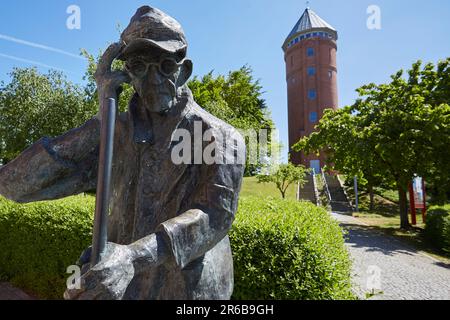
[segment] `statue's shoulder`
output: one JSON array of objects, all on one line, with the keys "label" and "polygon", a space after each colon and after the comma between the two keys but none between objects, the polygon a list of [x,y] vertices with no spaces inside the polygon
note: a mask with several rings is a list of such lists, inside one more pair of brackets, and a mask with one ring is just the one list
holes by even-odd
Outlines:
[{"label": "statue's shoulder", "polygon": [[184,122],[185,128],[191,131],[194,130],[196,121],[202,122],[202,128],[203,132],[208,130],[212,131],[212,137],[221,138],[232,139],[241,144],[244,143],[244,139],[238,129],[232,126],[224,120],[217,117],[208,112],[195,102],[193,95],[189,88],[186,85],[181,95],[179,102],[184,111]]},{"label": "statue's shoulder", "polygon": [[189,110],[188,117],[190,117],[190,120],[195,120],[202,121],[204,125],[207,129],[211,129],[213,132],[218,131],[223,135],[225,134],[230,136],[231,135],[235,136],[240,139],[242,138],[238,130],[234,127],[225,121],[216,117],[204,109],[200,106],[193,100]]}]

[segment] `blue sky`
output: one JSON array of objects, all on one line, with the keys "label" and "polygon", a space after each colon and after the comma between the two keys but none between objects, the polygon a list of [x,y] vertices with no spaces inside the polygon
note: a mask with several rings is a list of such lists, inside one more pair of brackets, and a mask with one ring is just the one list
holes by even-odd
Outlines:
[{"label": "blue sky", "polygon": [[[70,80],[81,83],[86,64],[84,60],[68,55],[7,40],[10,37],[59,49],[77,55],[81,47],[95,53],[119,38],[118,25],[125,28],[138,6],[146,4],[157,7],[175,17],[183,26],[190,44],[189,55],[194,62],[194,74],[203,75],[211,70],[223,74],[247,64],[253,68],[256,78],[260,79],[265,91],[264,97],[268,103],[284,144],[287,145],[287,100],[284,62],[281,46],[285,38],[299,18],[306,6],[306,1],[288,0],[275,1],[265,0],[229,0],[225,1],[195,0],[190,1],[172,0],[145,1],[129,0],[125,1],[113,0],[50,0],[40,1],[16,0],[2,2],[0,13],[0,80],[8,81],[7,75],[14,66],[25,67],[33,64],[22,60],[37,62],[39,70],[46,71],[48,65],[64,70]],[[450,0],[431,0],[427,1],[407,0],[310,0],[310,7],[339,31],[338,52],[338,81],[340,106],[351,104],[356,97],[355,89],[363,84],[371,82],[381,83],[387,81],[390,75],[402,68],[407,68],[417,59],[434,62],[450,56]],[[365,26],[368,16],[366,12],[368,5],[378,5],[381,10],[381,30],[370,30]],[[65,26],[69,15],[66,11],[69,5],[78,5],[81,10],[81,30],[70,30]]]}]

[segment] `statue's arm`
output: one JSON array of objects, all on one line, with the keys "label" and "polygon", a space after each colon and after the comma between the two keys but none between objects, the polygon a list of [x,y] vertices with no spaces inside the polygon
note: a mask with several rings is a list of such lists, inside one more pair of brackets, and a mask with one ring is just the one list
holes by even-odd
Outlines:
[{"label": "statue's arm", "polygon": [[[244,165],[212,165],[207,176],[211,178],[195,194],[196,202],[195,209],[188,210],[180,215],[161,224],[156,232],[130,245],[134,263],[137,272],[162,264],[169,259],[174,259],[181,269],[210,250],[226,236],[232,226],[237,208],[238,200],[244,169]],[[214,170],[213,176],[209,175]]]},{"label": "statue's arm", "polygon": [[56,199],[94,189],[96,180],[98,163],[98,152],[100,123],[98,119],[94,118],[78,128],[74,129],[59,137],[53,139],[45,138],[41,139],[23,152],[17,158],[0,168],[0,194],[17,202],[27,202]]},{"label": "statue's arm", "polygon": [[160,229],[161,234],[167,244],[172,255],[179,266],[183,268],[190,263],[210,250],[224,238],[230,230],[236,214],[240,189],[244,170],[244,166],[238,165],[220,165],[215,167],[216,175],[209,181],[198,191],[196,208],[188,211],[176,217],[161,224]]}]

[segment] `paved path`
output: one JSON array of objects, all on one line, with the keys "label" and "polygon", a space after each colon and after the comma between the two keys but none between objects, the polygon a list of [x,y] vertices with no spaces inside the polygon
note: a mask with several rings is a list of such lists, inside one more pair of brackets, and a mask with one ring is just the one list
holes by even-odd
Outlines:
[{"label": "paved path", "polygon": [[333,213],[332,214],[348,232],[346,243],[353,261],[353,271],[354,292],[362,299],[366,299],[366,293],[371,292],[370,288],[380,287],[379,293],[369,299],[374,300],[450,300],[450,266],[424,254],[420,253],[415,249],[392,237],[373,230],[355,218],[339,214]]},{"label": "paved path", "polygon": [[0,282],[0,300],[33,300],[35,299],[29,296],[29,295],[25,293],[21,290],[12,286],[12,285],[6,282]]}]

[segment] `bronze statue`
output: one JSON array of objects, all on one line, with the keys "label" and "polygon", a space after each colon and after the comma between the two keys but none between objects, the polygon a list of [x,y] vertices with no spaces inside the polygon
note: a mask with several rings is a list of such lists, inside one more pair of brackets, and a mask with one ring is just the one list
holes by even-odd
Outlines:
[{"label": "bronze statue", "polygon": [[[115,124],[114,155],[112,165],[110,213],[108,220],[108,243],[99,263],[92,267],[88,265],[90,250],[85,251],[79,261],[84,264],[81,289],[66,290],[65,299],[230,299],[233,288],[233,265],[228,233],[234,220],[245,164],[203,163],[175,163],[170,156],[176,143],[171,136],[180,129],[193,134],[199,122],[202,134],[209,130],[212,139],[235,136],[237,146],[243,146],[242,137],[231,126],[207,113],[196,104],[186,83],[192,72],[193,64],[187,57],[187,43],[182,29],[178,22],[159,10],[145,6],[138,9],[121,36],[121,41],[110,46],[104,53],[96,73],[99,99],[116,98],[121,84],[130,81],[136,92],[129,104],[129,111],[118,115]],[[15,159],[0,169],[0,194],[17,202],[27,202],[61,198],[94,189],[97,181],[100,123],[102,118],[98,115],[80,127],[54,139],[42,138]],[[126,62],[125,71],[110,71],[113,59],[120,59]],[[236,146],[232,151],[238,153],[246,152]],[[202,140],[202,148],[210,143]]]}]

